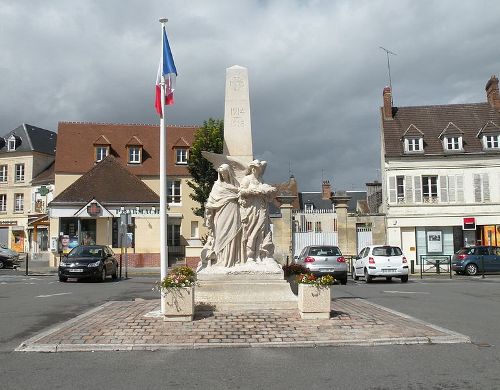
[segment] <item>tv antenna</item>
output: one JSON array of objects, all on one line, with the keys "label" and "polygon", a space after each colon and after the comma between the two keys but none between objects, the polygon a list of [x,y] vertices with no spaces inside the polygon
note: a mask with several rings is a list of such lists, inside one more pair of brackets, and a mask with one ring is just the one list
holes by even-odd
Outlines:
[{"label": "tv antenna", "polygon": [[379,48],[385,51],[387,56],[387,62],[389,81],[389,86],[392,93],[392,84],[390,68],[390,61],[389,54],[392,55],[396,56],[397,54],[381,46],[379,46]]}]

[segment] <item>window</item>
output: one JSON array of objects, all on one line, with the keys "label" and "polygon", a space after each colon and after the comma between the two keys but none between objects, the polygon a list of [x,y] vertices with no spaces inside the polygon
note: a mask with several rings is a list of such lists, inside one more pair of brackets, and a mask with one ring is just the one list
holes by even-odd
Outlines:
[{"label": "window", "polygon": [[422,176],[422,191],[423,201],[426,202],[433,202],[437,201],[437,176]]},{"label": "window", "polygon": [[408,152],[422,152],[423,150],[423,138],[406,138],[405,141],[405,151]]},{"label": "window", "polygon": [[177,148],[176,151],[176,164],[187,164],[188,150],[184,148]]},{"label": "window", "polygon": [[499,149],[499,135],[484,135],[483,138],[483,145],[484,149]]},{"label": "window", "polygon": [[129,153],[128,154],[129,157],[128,162],[133,164],[137,164],[141,163],[141,150],[142,148],[138,146],[130,146],[128,149]]},{"label": "window", "polygon": [[24,163],[20,164],[16,164],[15,167],[15,181],[18,182],[23,182],[25,178],[25,167]]},{"label": "window", "polygon": [[404,176],[397,176],[396,179],[397,198],[397,202],[400,203],[404,202],[405,198],[405,195]]},{"label": "window", "polygon": [[108,152],[108,147],[104,146],[98,146],[95,148],[96,154],[96,161],[99,162],[101,161],[107,156]]},{"label": "window", "polygon": [[8,139],[7,150],[10,151],[14,151],[16,148],[16,140],[14,136],[12,136]]},{"label": "window", "polygon": [[462,137],[458,136],[453,136],[455,137],[445,137],[444,140],[445,149],[448,150],[462,150]]},{"label": "window", "polygon": [[181,202],[180,180],[175,180],[173,181],[167,181],[167,203],[176,204],[180,204]]},{"label": "window", "polygon": [[19,193],[14,195],[14,212],[23,212],[24,210],[24,194],[19,194]]},{"label": "window", "polygon": [[194,238],[199,238],[199,225],[198,221],[191,221],[191,237]]},{"label": "window", "polygon": [[0,183],[5,183],[7,182],[7,178],[8,166],[6,165],[0,165]]},{"label": "window", "polygon": [[322,231],[321,222],[322,221],[316,221],[315,224],[315,232],[320,232]]},{"label": "window", "polygon": [[306,203],[304,206],[305,211],[313,211],[314,207],[315,206],[311,203]]},{"label": "window", "polygon": [[0,212],[6,212],[7,199],[7,195],[5,194],[0,194]]}]

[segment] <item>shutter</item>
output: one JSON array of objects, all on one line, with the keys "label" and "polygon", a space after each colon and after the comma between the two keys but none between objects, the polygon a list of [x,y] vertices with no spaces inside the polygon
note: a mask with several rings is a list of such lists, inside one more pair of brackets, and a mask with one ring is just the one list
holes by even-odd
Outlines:
[{"label": "shutter", "polygon": [[482,183],[483,201],[486,202],[490,202],[490,194],[489,181],[489,177],[488,173],[486,173],[482,175]]},{"label": "shutter", "polygon": [[457,198],[457,202],[462,203],[464,202],[464,198],[463,181],[463,175],[457,175],[456,178],[456,186]]},{"label": "shutter", "polygon": [[421,203],[422,201],[422,191],[421,176],[414,176],[414,201],[417,203]]},{"label": "shutter", "polygon": [[405,176],[405,203],[406,203],[410,204],[413,203],[413,189],[412,176]]},{"label": "shutter", "polygon": [[456,197],[455,180],[455,176],[452,175],[447,177],[448,181],[448,192],[449,202],[452,203],[456,202]]},{"label": "shutter", "polygon": [[389,203],[396,203],[397,199],[396,198],[396,178],[395,176],[391,176],[390,178],[389,176]]},{"label": "shutter", "polygon": [[481,192],[481,178],[480,174],[474,174],[473,177],[474,198],[474,202],[477,203],[481,203],[482,199]]},{"label": "shutter", "polygon": [[448,198],[448,192],[447,177],[445,176],[439,176],[440,188],[440,201],[446,203],[448,203],[449,199]]}]

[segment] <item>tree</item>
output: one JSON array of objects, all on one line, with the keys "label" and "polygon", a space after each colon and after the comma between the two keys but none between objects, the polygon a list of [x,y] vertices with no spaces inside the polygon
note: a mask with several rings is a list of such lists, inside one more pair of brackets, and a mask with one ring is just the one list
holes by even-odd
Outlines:
[{"label": "tree", "polygon": [[217,180],[217,173],[214,169],[212,164],[202,156],[202,151],[207,151],[217,153],[223,153],[223,120],[218,120],[210,118],[204,122],[203,126],[197,129],[195,133],[195,138],[190,150],[187,168],[193,180],[187,182],[194,192],[189,195],[192,199],[200,204],[200,208],[192,208],[195,215],[203,217],[205,210],[205,203],[207,200],[214,182]]}]

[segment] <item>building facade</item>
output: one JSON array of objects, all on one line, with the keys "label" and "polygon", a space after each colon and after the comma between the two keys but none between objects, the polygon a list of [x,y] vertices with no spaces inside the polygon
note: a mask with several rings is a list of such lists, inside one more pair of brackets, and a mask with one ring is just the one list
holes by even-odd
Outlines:
[{"label": "building facade", "polygon": [[[130,262],[133,266],[159,266],[160,257],[159,193],[160,189],[159,166],[159,125],[80,123],[61,122],[58,128],[57,156],[55,164],[55,196],[50,205],[50,219],[51,231],[57,233],[51,237],[52,242],[57,242],[59,235],[64,237],[64,252],[81,243],[95,243],[109,245],[117,252],[127,242]],[[167,126],[167,153],[168,251],[170,264],[181,259],[198,259],[202,245],[201,240],[203,232],[202,219],[194,215],[192,209],[199,205],[189,197],[191,190],[187,183],[190,178],[187,167],[190,146],[194,139],[195,127]],[[123,238],[120,219],[122,214],[129,215],[129,224]]]},{"label": "building facade", "polygon": [[[49,248],[49,226],[46,211],[46,205],[51,200],[53,192],[53,181],[50,177],[50,172],[55,156],[57,133],[27,124],[23,124],[0,138],[0,244],[8,247],[18,252],[46,252]],[[37,177],[43,179],[37,181]]]},{"label": "building facade", "polygon": [[425,257],[451,255],[461,247],[475,244],[494,245],[500,244],[500,99],[497,78],[493,75],[486,85],[487,102],[480,103],[403,107],[393,107],[390,88],[384,88],[381,127],[381,155],[383,178],[383,206],[387,216],[387,231],[388,243],[401,246],[406,256],[418,264]]}]

